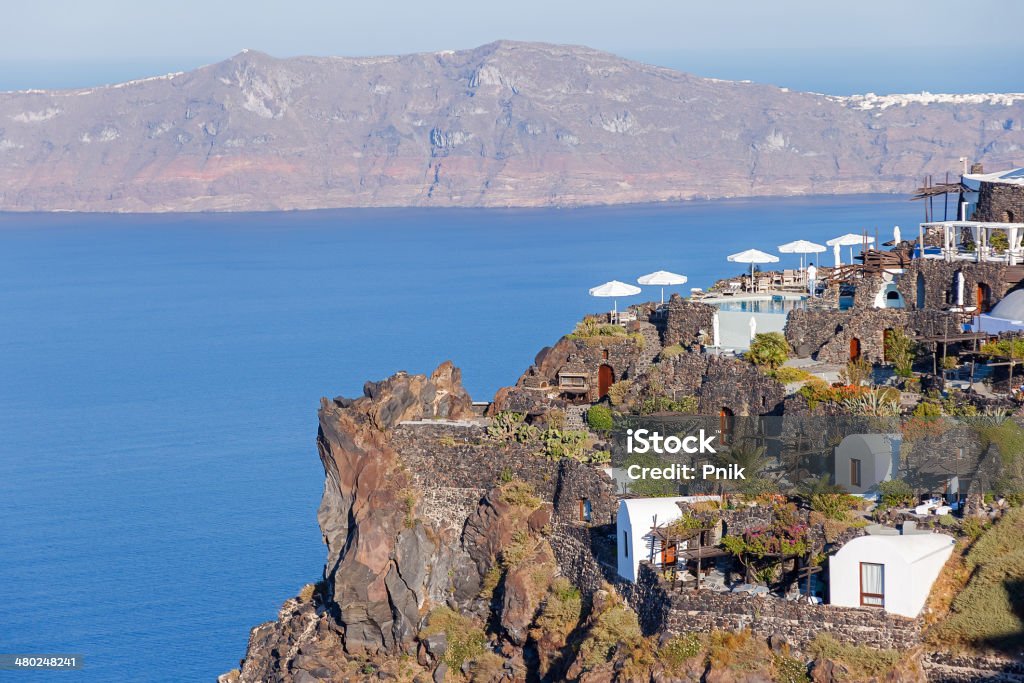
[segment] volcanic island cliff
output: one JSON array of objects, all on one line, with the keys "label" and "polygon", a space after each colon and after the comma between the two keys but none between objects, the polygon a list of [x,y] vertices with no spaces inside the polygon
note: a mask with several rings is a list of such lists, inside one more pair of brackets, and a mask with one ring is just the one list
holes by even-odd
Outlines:
[{"label": "volcanic island cliff", "polygon": [[[1005,657],[965,655],[948,646],[959,615],[951,594],[972,585],[963,570],[946,569],[921,617],[907,618],[878,609],[859,609],[746,593],[683,589],[672,578],[642,563],[636,582],[624,580],[616,570],[616,516],[622,492],[608,475],[605,410],[617,413],[778,416],[797,422],[816,413],[836,411],[842,399],[798,391],[791,380],[746,359],[704,353],[713,307],[674,296],[666,306],[633,306],[637,320],[613,327],[590,317],[553,346],[543,349],[515,385],[500,390],[483,415],[462,386],[460,371],[447,361],[428,376],[403,373],[365,385],[363,397],[321,400],[317,446],[326,476],[318,520],[328,552],[321,579],[284,604],[276,620],[253,628],[241,667],[220,677],[223,682],[408,681],[918,681],[1021,680],[1021,667]],[[864,533],[864,521],[844,513],[830,517],[791,498],[747,496],[745,504],[690,507],[686,518],[718,535],[709,544],[783,528],[823,559]],[[858,311],[810,310],[792,318],[786,334],[792,348],[813,356],[841,343]],[[960,539],[951,562],[963,562],[965,545],[1004,511],[979,500],[963,518],[939,529]],[[871,329],[901,328],[913,334],[944,314],[923,310],[875,310]],[[961,436],[955,429],[921,440],[924,455]],[[964,457],[999,463],[998,445],[986,443]],[[970,394],[956,399],[979,410],[992,410],[990,399]],[[1024,528],[1024,519],[1012,516],[994,523],[1006,533]],[[614,368],[616,383],[599,388],[604,366]],[[867,361],[881,363],[881,349],[866,344]],[[882,510],[875,519],[891,524],[893,512]],[[810,340],[812,330],[836,330]]]}]

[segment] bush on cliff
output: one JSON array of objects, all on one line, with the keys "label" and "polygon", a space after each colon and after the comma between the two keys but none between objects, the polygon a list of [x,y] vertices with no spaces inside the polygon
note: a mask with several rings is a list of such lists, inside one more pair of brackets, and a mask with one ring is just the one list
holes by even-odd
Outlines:
[{"label": "bush on cliff", "polygon": [[590,407],[587,412],[587,422],[590,429],[599,434],[604,434],[610,432],[614,426],[614,420],[611,408],[603,404],[599,404]]},{"label": "bush on cliff", "polygon": [[586,637],[579,647],[579,655],[586,669],[593,669],[611,660],[619,646],[628,650],[643,649],[645,641],[642,635],[636,613],[631,609],[613,592],[609,592],[604,605],[594,608],[600,610],[595,616]]},{"label": "bush on cliff", "polygon": [[880,679],[899,669],[904,660],[904,654],[896,650],[886,649],[878,649],[866,646],[858,646],[841,643],[832,636],[823,632],[818,634],[808,647],[809,653],[817,659],[827,659],[848,667],[851,680]]},{"label": "bush on cliff", "polygon": [[533,488],[529,483],[519,480],[513,480],[500,486],[500,495],[502,500],[506,503],[513,506],[521,506],[533,510],[540,506],[542,501],[535,493]]},{"label": "bush on cliff", "polygon": [[546,635],[556,646],[564,646],[569,635],[578,625],[582,612],[582,597],[580,591],[564,577],[558,577],[550,585],[531,634],[537,642]]},{"label": "bush on cliff", "polygon": [[784,336],[778,332],[769,332],[756,334],[745,357],[759,367],[773,370],[785,363],[789,356],[790,348]]},{"label": "bush on cliff", "polygon": [[936,634],[941,642],[979,650],[992,650],[1015,657],[1024,649],[1024,508],[1015,508],[1006,512],[1000,520],[977,540],[965,557],[965,570],[970,576],[967,584],[952,602],[950,615],[937,626]]},{"label": "bush on cliff", "polygon": [[429,615],[426,628],[419,634],[421,639],[441,633],[446,634],[447,646],[443,659],[451,671],[459,672],[464,662],[478,658],[484,654],[487,637],[483,629],[476,622],[446,606],[441,606],[434,609]]}]

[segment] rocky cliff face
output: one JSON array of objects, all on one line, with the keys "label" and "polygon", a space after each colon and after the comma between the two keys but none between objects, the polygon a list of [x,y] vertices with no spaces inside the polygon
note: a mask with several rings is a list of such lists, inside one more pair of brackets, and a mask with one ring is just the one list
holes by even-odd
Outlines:
[{"label": "rocky cliff face", "polygon": [[248,50],[226,61],[185,73],[84,90],[0,93],[0,210],[166,211],[303,209],[358,206],[543,206],[656,201],[703,197],[905,191],[924,174],[956,170],[963,155],[995,168],[1017,161],[1024,143],[1024,96],[906,96],[837,98],[748,83],[719,81],[641,64],[582,47],[500,42],[472,50],[376,58],[274,58]]}]

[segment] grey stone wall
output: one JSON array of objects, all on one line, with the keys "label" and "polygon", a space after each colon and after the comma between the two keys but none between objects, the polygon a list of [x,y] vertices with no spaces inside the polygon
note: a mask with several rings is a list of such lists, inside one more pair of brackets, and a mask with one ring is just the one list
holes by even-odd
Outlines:
[{"label": "grey stone wall", "polygon": [[[978,306],[977,293],[979,283],[987,285],[991,292],[991,301],[995,302],[1004,296],[1008,288],[1005,282],[1007,266],[998,263],[961,261],[948,262],[938,259],[919,259],[912,261],[895,282],[908,308],[916,310],[934,309],[955,303],[956,291],[956,272],[962,272],[964,276],[964,306]],[[923,309],[919,305],[919,293],[924,294]],[[919,277],[923,287],[919,289]]]},{"label": "grey stone wall", "polygon": [[419,423],[398,426],[392,433],[391,442],[410,472],[417,487],[424,491],[433,488],[469,489],[489,489],[500,484],[503,471],[531,484],[543,499],[550,502],[554,500],[559,464],[533,454],[536,446],[515,443],[497,444],[487,441],[485,426],[460,427],[444,424]]},{"label": "grey stone wall", "polygon": [[623,589],[624,596],[637,611],[646,632],[665,632],[673,634],[718,630],[740,630],[749,628],[753,633],[766,638],[779,632],[798,648],[806,646],[819,632],[827,632],[841,642],[882,648],[907,649],[920,643],[922,623],[919,619],[909,619],[886,613],[882,610],[847,608],[787,601],[775,598],[702,590],[667,591],[649,565],[643,563],[637,587]]},{"label": "grey stone wall", "polygon": [[662,330],[662,341],[665,346],[680,344],[685,347],[697,342],[702,330],[707,336],[711,334],[713,317],[716,309],[711,305],[682,299],[674,293],[667,304],[667,312]]},{"label": "grey stone wall", "polygon": [[972,220],[998,222],[1024,222],[1024,186],[1000,183],[980,182],[978,204]]},{"label": "grey stone wall", "polygon": [[922,335],[939,335],[945,330],[952,335],[957,334],[959,320],[954,314],[930,310],[920,311],[897,309],[853,309],[843,311],[834,309],[824,310],[798,309],[789,314],[785,329],[785,336],[800,357],[812,356],[821,361],[833,363],[846,363],[850,358],[851,339],[857,338],[862,357],[871,362],[884,362],[884,335],[886,329],[902,329],[910,333]]}]

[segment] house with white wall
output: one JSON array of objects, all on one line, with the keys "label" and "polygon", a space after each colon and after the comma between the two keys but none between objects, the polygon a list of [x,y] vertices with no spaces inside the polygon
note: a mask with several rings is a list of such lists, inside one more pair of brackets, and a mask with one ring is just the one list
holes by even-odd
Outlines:
[{"label": "house with white wall", "polygon": [[953,550],[955,539],[945,534],[922,533],[895,535],[868,535],[851,540],[829,559],[830,603],[837,606],[873,608],[912,618],[918,617],[923,608],[934,583]]},{"label": "house with white wall", "polygon": [[883,433],[881,434],[852,434],[845,437],[835,448],[834,469],[834,482],[852,494],[862,494],[875,489],[879,483],[894,478],[899,469],[899,458],[902,439],[901,434]]},{"label": "house with white wall", "polygon": [[662,550],[653,533],[654,527],[666,525],[678,519],[683,515],[678,503],[693,503],[711,500],[720,500],[720,496],[696,496],[637,498],[620,500],[617,516],[617,569],[620,576],[632,582],[636,582],[640,561],[646,561],[656,566],[662,566]]}]

